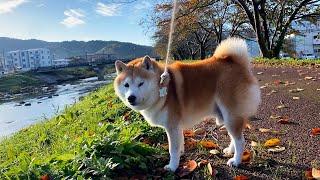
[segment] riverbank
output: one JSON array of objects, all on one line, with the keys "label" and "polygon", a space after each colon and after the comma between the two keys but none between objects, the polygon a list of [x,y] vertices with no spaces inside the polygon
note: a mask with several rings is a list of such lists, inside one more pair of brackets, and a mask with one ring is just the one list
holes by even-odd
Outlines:
[{"label": "riverbank", "polygon": [[[13,100],[17,100],[21,99],[26,96],[36,96],[40,94],[50,94],[56,90],[55,85],[64,83],[68,83],[73,82],[78,80],[92,77],[97,76],[97,73],[92,69],[88,67],[81,67],[79,68],[67,68],[45,73],[33,72],[28,72],[17,74],[10,75],[0,78],[0,103]],[[108,67],[104,70],[108,73],[113,70],[113,67]]]}]

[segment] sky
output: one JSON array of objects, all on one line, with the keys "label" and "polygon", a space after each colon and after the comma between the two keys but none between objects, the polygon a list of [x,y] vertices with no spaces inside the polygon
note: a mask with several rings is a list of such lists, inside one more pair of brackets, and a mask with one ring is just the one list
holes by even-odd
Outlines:
[{"label": "sky", "polygon": [[153,0],[138,0],[132,3],[120,3],[128,0],[0,0],[0,37],[7,37],[23,39],[37,39],[54,42],[58,41],[73,40],[89,41],[90,40],[113,40],[125,42],[130,42],[142,45],[153,45],[151,37],[153,32],[140,25],[141,20],[152,11],[153,6],[152,4]]}]

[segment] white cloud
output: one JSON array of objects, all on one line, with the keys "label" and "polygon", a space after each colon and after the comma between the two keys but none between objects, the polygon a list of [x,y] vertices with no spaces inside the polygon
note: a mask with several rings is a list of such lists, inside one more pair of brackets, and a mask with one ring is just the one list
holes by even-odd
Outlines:
[{"label": "white cloud", "polygon": [[3,0],[5,1],[1,1],[0,4],[0,14],[3,14],[11,12],[16,8],[24,3],[28,2],[26,1],[28,0]]},{"label": "white cloud", "polygon": [[135,10],[141,10],[148,9],[152,8],[152,4],[148,1],[144,0],[145,1],[142,1],[136,4],[134,7]]},{"label": "white cloud", "polygon": [[39,3],[41,4],[37,4],[36,7],[40,8],[45,7],[47,6],[43,3]]},{"label": "white cloud", "polygon": [[59,22],[69,28],[76,27],[74,26],[85,24],[85,21],[82,19],[86,17],[85,16],[84,12],[80,9],[69,9],[65,11],[64,10],[64,14],[66,17],[63,21]]},{"label": "white cloud", "polygon": [[107,5],[103,3],[99,2],[98,4],[97,2],[96,12],[101,15],[104,16],[114,16],[118,14],[120,5],[118,4],[111,4]]}]

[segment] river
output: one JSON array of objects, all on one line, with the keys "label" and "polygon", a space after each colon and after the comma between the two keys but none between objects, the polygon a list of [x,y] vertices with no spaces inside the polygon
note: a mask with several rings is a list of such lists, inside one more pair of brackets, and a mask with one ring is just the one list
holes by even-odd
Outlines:
[{"label": "river", "polygon": [[19,104],[21,101],[13,101],[0,104],[0,138],[10,135],[30,125],[40,121],[46,120],[60,113],[66,106],[71,105],[79,100],[79,98],[100,87],[109,83],[110,83],[112,76],[108,76],[106,81],[97,81],[97,77],[89,78],[81,80],[68,84],[57,85],[56,90],[52,96],[26,98],[22,100],[26,103],[24,104]]}]

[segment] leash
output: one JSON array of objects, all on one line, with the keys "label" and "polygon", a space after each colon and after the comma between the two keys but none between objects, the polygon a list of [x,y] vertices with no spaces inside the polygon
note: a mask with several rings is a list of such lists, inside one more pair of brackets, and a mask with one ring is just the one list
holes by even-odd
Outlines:
[{"label": "leash", "polygon": [[163,97],[167,95],[167,86],[170,80],[170,76],[168,72],[168,67],[171,51],[172,38],[174,31],[174,23],[177,7],[177,0],[174,0],[173,7],[173,9],[171,19],[170,30],[169,35],[169,39],[167,49],[166,59],[164,72],[163,73],[160,77],[160,89],[159,91],[160,97]]}]

